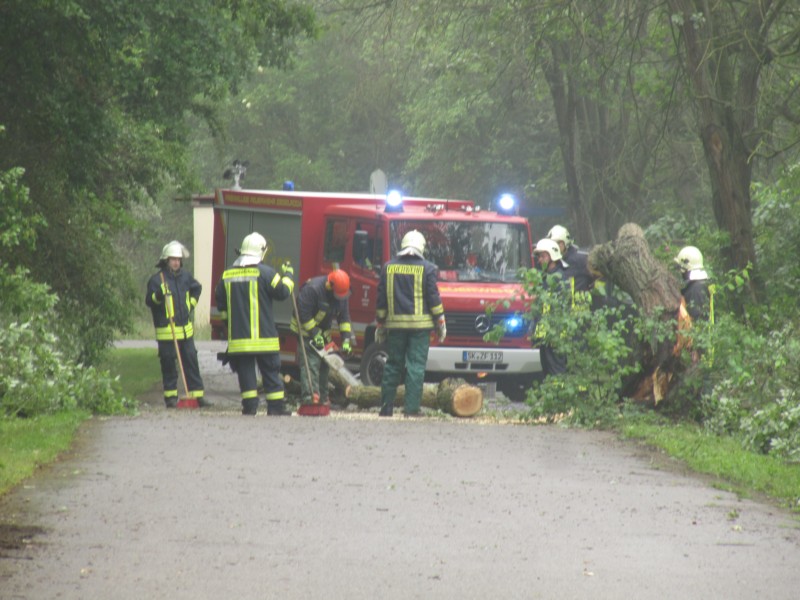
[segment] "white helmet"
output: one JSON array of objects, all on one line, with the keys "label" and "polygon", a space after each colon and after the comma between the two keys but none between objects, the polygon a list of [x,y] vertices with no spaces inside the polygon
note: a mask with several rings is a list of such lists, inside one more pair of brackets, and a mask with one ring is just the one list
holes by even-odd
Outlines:
[{"label": "white helmet", "polygon": [[538,241],[534,250],[534,254],[542,253],[545,252],[549,254],[550,260],[555,261],[562,260],[562,254],[558,244],[554,239],[546,238]]},{"label": "white helmet", "polygon": [[173,240],[163,247],[159,262],[167,260],[169,258],[179,258],[184,259],[189,258],[190,254],[186,247],[178,241]]},{"label": "white helmet", "polygon": [[573,242],[572,237],[567,229],[560,225],[555,225],[548,231],[546,238],[559,242],[564,243],[565,250],[572,246]]},{"label": "white helmet", "polygon": [[679,265],[681,271],[686,271],[699,270],[704,268],[703,263],[703,256],[699,249],[693,246],[687,246],[682,248],[678,254],[674,259],[674,262]]},{"label": "white helmet", "polygon": [[398,254],[398,256],[413,254],[415,254],[421,258],[423,257],[426,245],[426,241],[423,235],[418,230],[411,230],[405,234],[401,242],[401,250]]},{"label": "white helmet", "polygon": [[247,235],[243,240],[238,254],[245,256],[255,257],[262,261],[267,251],[267,241],[262,235],[256,232],[254,232]]}]

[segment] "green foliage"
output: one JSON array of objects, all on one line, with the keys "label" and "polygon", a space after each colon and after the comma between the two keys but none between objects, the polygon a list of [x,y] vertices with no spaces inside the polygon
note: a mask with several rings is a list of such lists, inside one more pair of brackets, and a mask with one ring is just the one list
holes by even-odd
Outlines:
[{"label": "green foliage", "polygon": [[755,185],[754,200],[755,208],[753,218],[756,233],[755,238],[757,256],[766,273],[767,283],[765,291],[767,300],[759,311],[766,327],[779,327],[781,322],[787,319],[798,319],[800,313],[797,300],[800,295],[800,262],[794,258],[800,255],[800,229],[797,225],[797,216],[800,212],[800,163],[788,168],[773,185]]},{"label": "green foliage", "polygon": [[[537,420],[559,420],[577,426],[609,425],[621,415],[621,393],[626,379],[637,372],[639,367],[632,359],[634,335],[645,336],[642,323],[634,318],[629,305],[614,295],[607,297],[599,285],[593,296],[576,294],[575,303],[561,278],[532,269],[520,272],[530,304],[525,317],[536,324],[534,335],[538,344],[551,346],[557,353],[567,356],[568,373],[547,377],[541,382],[535,382],[528,394],[528,402],[531,407],[528,417]],[[503,330],[499,326],[485,336],[488,341],[498,341],[502,336]],[[645,333],[651,339],[655,334],[651,329]]]},{"label": "green foliage", "polygon": [[[79,408],[100,413],[112,413],[130,408],[116,397],[111,378],[107,374],[98,372],[76,360],[85,345],[75,342],[82,338],[76,334],[76,322],[53,318],[64,307],[48,285],[36,282],[30,271],[18,266],[12,270],[4,263],[0,263],[0,333],[0,354],[5,357],[0,366],[0,414],[30,416]],[[19,183],[20,170],[0,174],[0,196],[6,209],[1,219],[8,229],[0,239],[0,251],[5,255],[21,246],[33,247],[36,239],[31,223],[21,217],[30,202],[26,188]]]},{"label": "green foliage", "polygon": [[38,281],[45,281],[61,300],[55,310],[71,347],[64,352],[87,364],[96,362],[117,331],[129,330],[132,304],[137,300],[126,262],[128,256],[119,243],[120,233],[139,227],[130,218],[139,206],[152,206],[152,198],[195,190],[196,183],[189,173],[187,140],[193,115],[216,127],[219,107],[257,66],[286,65],[296,36],[315,34],[313,13],[308,7],[288,1],[228,0],[210,3],[199,0],[157,0],[153,2],[74,0],[65,2],[8,0],[0,5],[0,58],[0,114],[5,121],[6,133],[0,137],[0,171],[22,165],[32,202],[20,202],[17,218],[29,222],[28,238],[13,238],[6,232],[0,258],[6,265],[27,268]]}]

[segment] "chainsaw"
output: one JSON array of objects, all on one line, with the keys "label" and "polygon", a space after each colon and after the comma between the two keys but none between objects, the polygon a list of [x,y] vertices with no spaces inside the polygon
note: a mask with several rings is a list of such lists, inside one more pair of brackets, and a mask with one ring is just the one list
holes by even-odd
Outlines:
[{"label": "chainsaw", "polygon": [[339,348],[335,342],[330,342],[322,348],[317,348],[312,344],[308,345],[333,369],[351,386],[357,387],[362,385],[360,380],[353,375],[346,366],[343,358],[338,354]]}]

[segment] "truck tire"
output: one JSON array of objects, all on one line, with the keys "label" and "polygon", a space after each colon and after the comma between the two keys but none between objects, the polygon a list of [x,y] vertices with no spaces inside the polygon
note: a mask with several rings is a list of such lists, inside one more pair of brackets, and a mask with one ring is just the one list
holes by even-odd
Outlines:
[{"label": "truck tire", "polygon": [[531,388],[537,377],[533,376],[512,376],[508,377],[498,378],[497,389],[502,393],[512,402],[522,402],[526,401],[527,395],[527,390]]},{"label": "truck tire", "polygon": [[383,371],[387,358],[387,353],[385,344],[381,344],[373,343],[367,347],[362,356],[360,368],[360,375],[361,381],[364,385],[373,386],[380,386],[382,381]]}]

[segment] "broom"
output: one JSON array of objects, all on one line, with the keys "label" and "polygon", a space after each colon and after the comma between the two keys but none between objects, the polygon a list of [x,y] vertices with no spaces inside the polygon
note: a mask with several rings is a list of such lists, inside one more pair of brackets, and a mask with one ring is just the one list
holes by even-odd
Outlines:
[{"label": "broom", "polygon": [[[173,317],[170,303],[166,307],[169,318],[170,327],[178,361],[181,376],[186,396],[179,398],[177,404],[177,408],[191,409],[195,409],[199,408],[199,404],[196,398],[189,396],[189,392],[182,361],[179,345],[177,339]],[[161,272],[161,281],[166,290],[165,297],[165,303],[168,301],[167,298],[172,296],[169,286],[165,285],[165,280],[163,272]]]}]

